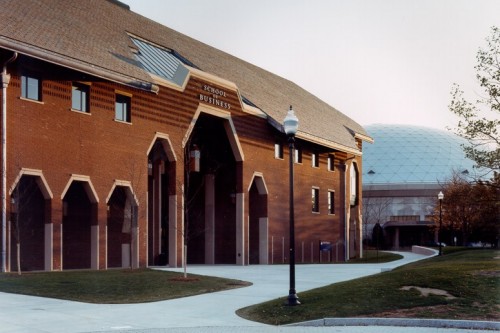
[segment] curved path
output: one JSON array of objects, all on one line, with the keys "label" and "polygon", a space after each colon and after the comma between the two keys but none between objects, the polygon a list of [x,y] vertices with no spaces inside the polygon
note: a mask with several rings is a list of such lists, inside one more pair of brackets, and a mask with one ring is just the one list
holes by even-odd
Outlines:
[{"label": "curved path", "polygon": [[[321,332],[332,331],[333,327],[273,327],[242,319],[235,314],[235,310],[250,305],[288,295],[288,265],[228,266],[216,266],[190,266],[187,271],[191,274],[209,275],[249,281],[254,284],[248,287],[172,300],[149,303],[116,305],[112,304],[92,304],[4,293],[0,293],[0,333],[34,332],[62,332],[66,333],[81,332],[210,332],[304,332]],[[374,274],[425,258],[426,256],[402,252],[404,259],[389,263],[373,264],[297,265],[296,270],[296,285],[299,296],[301,291],[315,288],[338,282]],[[401,328],[371,327],[370,332],[381,332],[388,333],[401,331]],[[335,332],[362,332],[361,327],[335,327]],[[427,328],[412,328],[414,332],[432,332]],[[453,332],[466,332],[463,330],[453,330]],[[183,271],[179,268],[169,271]],[[446,330],[434,332],[452,332]],[[407,327],[404,332],[409,332]]]}]

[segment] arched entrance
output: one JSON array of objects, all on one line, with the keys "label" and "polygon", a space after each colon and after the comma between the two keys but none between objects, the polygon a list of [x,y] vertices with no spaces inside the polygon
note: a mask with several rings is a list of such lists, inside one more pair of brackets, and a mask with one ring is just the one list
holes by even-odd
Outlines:
[{"label": "arched entrance", "polygon": [[27,271],[51,269],[50,265],[46,266],[46,262],[50,262],[51,254],[51,246],[47,249],[46,238],[50,238],[52,234],[47,232],[50,228],[45,227],[50,220],[51,194],[40,175],[32,175],[28,172],[21,172],[11,192],[11,245],[10,254],[11,270],[14,271],[18,270],[18,253],[19,255],[19,265],[21,271]]},{"label": "arched entrance", "polygon": [[[241,166],[237,162],[241,161],[242,157],[238,150],[238,143],[228,114],[219,115],[216,111],[210,113],[200,112],[185,145],[185,197],[184,238],[187,245],[187,261],[191,264],[235,264],[244,259],[244,253],[242,243],[242,216],[239,212],[242,208],[242,194],[238,171]],[[192,167],[199,155],[199,169]]]},{"label": "arched entrance", "polygon": [[176,179],[175,164],[176,158],[167,134],[157,134],[154,139],[148,151],[148,266],[167,265],[175,267],[177,262],[176,257],[176,241],[179,230],[177,230],[176,197]]},{"label": "arched entrance", "polygon": [[130,187],[131,186],[115,186],[107,202],[108,206],[107,231],[107,266],[111,268],[114,267],[133,267],[136,257],[135,253],[137,220],[138,214],[137,203]]},{"label": "arched entrance", "polygon": [[267,199],[268,192],[263,177],[260,175],[254,175],[249,192],[249,253],[248,264],[268,264],[268,210]]},{"label": "arched entrance", "polygon": [[63,269],[86,269],[93,268],[97,269],[97,263],[95,258],[97,254],[98,233],[97,218],[97,197],[88,181],[72,180],[68,188],[64,191],[63,196],[62,243],[63,241]]}]

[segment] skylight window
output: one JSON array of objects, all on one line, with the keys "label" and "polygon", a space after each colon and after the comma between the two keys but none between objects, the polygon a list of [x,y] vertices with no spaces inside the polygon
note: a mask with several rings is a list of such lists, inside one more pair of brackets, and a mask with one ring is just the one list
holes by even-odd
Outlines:
[{"label": "skylight window", "polygon": [[138,52],[134,52],[136,59],[146,71],[157,76],[172,82],[180,86],[182,86],[188,74],[188,70],[184,64],[188,61],[173,51],[145,41],[137,38],[131,37],[133,43],[138,48]]}]

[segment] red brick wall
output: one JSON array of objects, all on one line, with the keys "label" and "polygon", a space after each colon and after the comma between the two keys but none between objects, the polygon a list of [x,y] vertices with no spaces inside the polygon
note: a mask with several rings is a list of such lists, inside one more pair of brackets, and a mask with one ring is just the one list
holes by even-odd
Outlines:
[{"label": "red brick wall", "polygon": [[[62,214],[61,196],[72,174],[89,176],[99,200],[97,217],[100,230],[99,268],[104,268],[106,257],[105,245],[106,201],[115,180],[132,180],[131,165],[139,166],[143,173],[147,174],[147,151],[157,131],[168,134],[177,158],[174,173],[179,181],[174,191],[178,194],[177,223],[179,230],[182,219],[180,184],[184,173],[182,141],[199,104],[199,95],[205,82],[197,78],[192,78],[183,92],[162,87],[158,95],[100,80],[84,79],[91,82],[90,95],[90,115],[71,111],[71,83],[76,74],[62,69],[58,75],[54,75],[55,66],[50,68],[51,72],[42,73],[42,77],[57,76],[58,80],[43,80],[42,103],[20,99],[20,74],[23,68],[11,70],[12,78],[8,93],[8,184],[12,184],[21,167],[42,170],[53,194],[51,218],[54,225],[54,269],[61,269],[60,245]],[[231,104],[231,114],[245,158],[242,167],[242,172],[237,173],[237,188],[245,193],[245,228],[248,235],[248,191],[254,172],[261,173],[268,188],[269,248],[271,252],[271,237],[275,238],[275,256],[269,262],[282,262],[280,238],[285,237],[285,248],[288,248],[288,151],[285,137],[270,125],[267,120],[242,112],[237,93],[224,88],[228,95],[223,100]],[[299,141],[303,148],[303,164],[295,164],[295,210],[297,253],[297,262],[301,261],[301,243],[306,243],[306,261],[311,260],[310,243],[314,244],[314,260],[318,260],[316,250],[318,240],[336,241],[343,238],[342,196],[340,183],[343,172],[337,168],[333,173],[327,170],[327,150],[320,154],[320,167],[315,169],[311,165],[311,152],[319,147]],[[139,244],[140,266],[146,266],[147,246],[146,198],[147,182],[145,177],[141,182],[132,183],[140,204]],[[115,89],[131,94],[132,118],[131,125],[114,121]],[[313,186],[320,187],[320,213],[311,213],[311,190]],[[328,215],[326,198],[328,190],[334,190],[336,198],[336,215]],[[274,145],[277,140],[283,142],[285,152],[283,161],[274,157]],[[181,262],[182,234],[178,234],[178,266]],[[223,251],[224,244],[219,240],[216,251]]]}]

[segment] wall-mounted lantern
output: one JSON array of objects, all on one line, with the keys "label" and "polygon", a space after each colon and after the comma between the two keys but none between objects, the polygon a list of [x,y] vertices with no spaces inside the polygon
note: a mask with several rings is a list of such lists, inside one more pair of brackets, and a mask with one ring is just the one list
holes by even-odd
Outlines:
[{"label": "wall-mounted lantern", "polygon": [[153,164],[151,160],[148,160],[148,176],[152,176],[153,168]]},{"label": "wall-mounted lantern", "polygon": [[15,198],[13,196],[11,199],[11,212],[12,214],[16,214],[18,211],[18,206]]},{"label": "wall-mounted lantern", "polygon": [[190,158],[189,163],[190,172],[199,172],[200,170],[200,161],[201,153],[197,145],[193,145],[191,150],[189,158]]},{"label": "wall-mounted lantern", "polygon": [[236,193],[233,189],[230,194],[231,203],[234,204],[236,203]]}]

